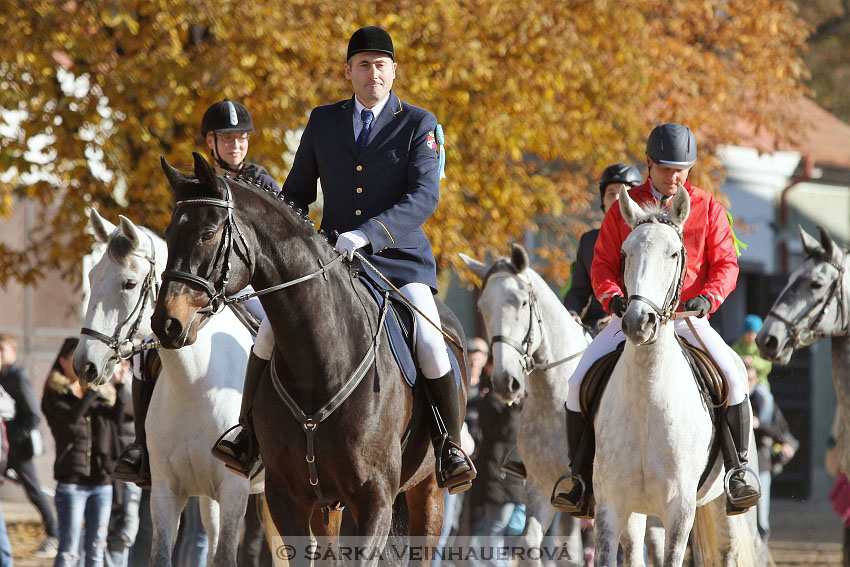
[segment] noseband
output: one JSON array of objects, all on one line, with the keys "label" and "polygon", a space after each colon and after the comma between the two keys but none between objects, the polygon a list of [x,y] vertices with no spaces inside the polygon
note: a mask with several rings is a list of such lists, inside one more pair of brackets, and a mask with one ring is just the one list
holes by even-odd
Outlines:
[{"label": "noseband", "polygon": [[[143,282],[141,291],[135,306],[126,319],[119,324],[111,337],[93,329],[85,327],[81,328],[81,334],[88,336],[107,344],[122,361],[128,359],[135,353],[145,350],[158,349],[159,345],[158,341],[144,342],[139,341],[134,338],[141,324],[145,302],[150,295],[152,306],[156,302],[158,290],[155,274],[156,268],[155,246],[152,238],[148,234],[151,244],[151,256],[141,256],[149,262],[149,270]],[[135,320],[130,327],[124,339],[119,339],[122,329],[135,315]]]},{"label": "noseband", "polygon": [[[528,329],[521,343],[506,335],[496,335],[491,338],[491,345],[501,342],[511,347],[520,354],[520,364],[526,376],[537,370],[545,371],[551,368],[567,362],[581,355],[586,349],[580,351],[562,359],[549,363],[545,362],[535,363],[531,348],[535,338],[534,332],[535,326],[534,322],[536,317],[537,325],[542,332],[543,327],[542,312],[531,282],[517,274],[518,279],[524,283],[529,295],[529,320]],[[486,287],[486,278],[484,285]]]},{"label": "noseband", "polygon": [[678,255],[679,269],[679,276],[669,287],[662,307],[660,307],[647,297],[637,294],[628,295],[628,303],[635,301],[640,301],[650,306],[659,317],[650,340],[646,344],[652,344],[657,340],[660,326],[669,320],[676,318],[675,313],[679,303],[687,272],[687,251],[684,242],[681,228],[667,218],[659,217],[649,217],[637,223],[635,227],[651,222],[658,222],[669,226],[674,229],[680,240],[681,248]]},{"label": "noseband", "polygon": [[[768,312],[768,316],[777,319],[785,325],[788,333],[792,339],[794,348],[805,346],[827,336],[841,336],[847,333],[848,323],[848,315],[845,303],[844,287],[842,283],[846,271],[845,266],[825,256],[815,258],[834,267],[838,273],[836,278],[831,284],[828,292],[820,299],[816,301],[793,321],[777,313],[773,307]],[[828,333],[817,330],[829,310],[829,305],[833,298],[837,299],[842,331],[835,333]],[[809,316],[822,302],[824,305],[809,327],[799,328],[799,324]],[[810,341],[803,341],[803,335],[807,331],[811,339]]]}]

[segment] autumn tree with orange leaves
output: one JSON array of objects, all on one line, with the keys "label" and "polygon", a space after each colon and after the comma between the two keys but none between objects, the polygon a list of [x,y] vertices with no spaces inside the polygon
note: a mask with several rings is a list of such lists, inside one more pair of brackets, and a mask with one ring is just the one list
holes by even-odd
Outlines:
[{"label": "autumn tree with orange leaves", "polygon": [[[740,119],[785,140],[792,128],[777,110],[800,94],[805,72],[799,53],[808,33],[790,2],[773,0],[638,0],[633,2],[472,0],[401,1],[392,6],[379,2],[151,0],[9,0],[0,4],[0,26],[4,31],[4,48],[0,54],[0,144],[4,184],[0,188],[0,213],[8,215],[16,199],[27,197],[42,203],[43,216],[31,250],[16,250],[0,243],[0,279],[32,280],[49,268],[72,274],[90,243],[84,232],[87,207],[94,206],[109,219],[121,214],[161,231],[170,219],[171,195],[159,165],[160,154],[177,166],[189,167],[192,151],[206,151],[198,130],[204,109],[226,96],[248,106],[260,131],[252,140],[248,159],[263,164],[281,184],[286,176],[287,133],[305,125],[310,108],[352,96],[342,70],[348,36],[361,25],[380,25],[392,33],[399,66],[395,89],[401,98],[435,113],[446,132],[447,178],[442,183],[439,209],[427,226],[441,269],[457,265],[457,251],[480,257],[498,251],[546,218],[567,235],[587,228],[570,220],[597,205],[595,180],[606,165],[620,161],[642,164],[645,139],[654,124],[673,120],[689,125],[698,135],[701,155],[692,175],[697,184],[714,191],[719,181],[718,143],[735,143]],[[571,256],[555,243],[538,252],[550,277],[564,278]]]}]

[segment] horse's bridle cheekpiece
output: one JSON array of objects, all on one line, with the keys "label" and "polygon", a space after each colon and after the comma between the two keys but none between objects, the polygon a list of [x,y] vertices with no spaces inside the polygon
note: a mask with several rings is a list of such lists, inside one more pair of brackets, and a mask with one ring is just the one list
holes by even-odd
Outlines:
[{"label": "horse's bridle cheekpiece", "polygon": [[[162,276],[163,283],[170,281],[179,281],[190,285],[199,286],[206,292],[209,298],[207,304],[198,310],[201,315],[210,316],[219,312],[226,306],[283,289],[322,275],[343,256],[338,256],[326,264],[321,264],[319,269],[305,276],[261,290],[234,297],[227,297],[226,293],[231,267],[230,257],[233,249],[233,230],[237,233],[247,256],[246,261],[250,270],[253,270],[253,262],[247,241],[233,214],[233,199],[227,176],[217,176],[224,184],[226,190],[225,199],[201,198],[182,200],[175,203],[175,211],[181,206],[212,206],[226,209],[227,214],[220,245],[210,269],[210,274],[206,279],[189,272],[177,270],[166,270]],[[217,284],[212,281],[221,262],[221,276]]]},{"label": "horse's bridle cheekpiece", "polygon": [[[837,276],[830,286],[829,291],[820,300],[813,302],[811,306],[796,317],[794,321],[775,312],[775,306],[768,311],[768,316],[773,317],[785,325],[795,348],[806,346],[815,342],[824,336],[842,336],[844,332],[836,334],[819,331],[818,327],[828,313],[830,304],[833,298],[837,298],[837,305],[840,315],[840,329],[847,329],[848,323],[848,308],[845,304],[844,286],[842,284],[846,271],[845,266],[824,254],[813,256],[816,260],[829,264],[837,270]],[[799,328],[799,324],[813,312],[822,303],[823,307],[820,312],[807,327]],[[808,331],[808,336],[805,340],[802,335]]]},{"label": "horse's bridle cheekpiece", "polygon": [[681,249],[678,255],[679,269],[679,276],[668,289],[663,306],[660,307],[647,297],[637,294],[628,295],[628,303],[635,301],[640,301],[650,306],[659,317],[654,329],[652,338],[644,344],[653,344],[658,337],[658,332],[662,324],[669,320],[676,318],[676,310],[679,304],[687,272],[687,250],[685,246],[681,227],[665,217],[656,215],[647,217],[636,224],[634,228],[647,223],[659,223],[664,224],[674,229],[681,243]]},{"label": "horse's bridle cheekpiece", "polygon": [[[140,327],[144,311],[144,305],[150,295],[152,305],[156,303],[158,292],[158,284],[156,280],[156,255],[153,239],[148,235],[151,245],[151,256],[137,254],[149,262],[149,269],[144,281],[136,304],[125,320],[118,324],[112,336],[107,335],[96,330],[86,327],[81,328],[81,334],[94,338],[108,345],[120,360],[127,360],[137,352],[160,348],[157,340],[145,342],[134,338]],[[135,318],[124,339],[119,339],[122,329],[135,315]]]},{"label": "horse's bridle cheekpiece", "polygon": [[[544,371],[574,359],[582,354],[586,349],[581,350],[566,357],[553,362],[535,362],[534,353],[531,349],[535,338],[534,332],[536,319],[538,327],[543,331],[542,312],[531,282],[517,273],[516,277],[522,281],[528,291],[529,299],[529,325],[526,334],[521,343],[506,335],[494,335],[491,339],[491,345],[501,342],[511,347],[520,354],[520,363],[526,376],[537,370]],[[482,285],[482,292],[487,283],[490,274],[488,274]]]}]

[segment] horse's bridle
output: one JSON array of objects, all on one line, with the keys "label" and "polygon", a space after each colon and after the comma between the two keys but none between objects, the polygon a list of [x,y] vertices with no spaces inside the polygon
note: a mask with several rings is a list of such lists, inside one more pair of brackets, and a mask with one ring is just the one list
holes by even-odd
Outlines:
[{"label": "horse's bridle", "polygon": [[660,307],[647,297],[637,294],[628,295],[628,303],[635,301],[640,301],[650,306],[659,317],[651,339],[644,344],[652,344],[657,340],[659,330],[662,324],[671,319],[675,319],[675,313],[679,303],[687,272],[687,250],[685,246],[681,228],[667,218],[655,216],[647,218],[637,223],[634,228],[649,222],[658,222],[669,226],[674,229],[679,238],[681,245],[678,261],[679,265],[679,276],[669,287],[662,307]]},{"label": "horse's bridle", "polygon": [[[93,329],[85,327],[81,328],[81,334],[91,337],[107,344],[122,361],[128,359],[137,352],[159,348],[159,341],[142,342],[133,338],[138,331],[142,321],[146,300],[150,295],[152,306],[156,302],[158,291],[158,285],[156,281],[156,253],[153,239],[148,235],[151,245],[151,256],[137,254],[149,262],[149,269],[142,284],[142,288],[135,306],[125,320],[119,323],[111,337]],[[124,339],[120,339],[121,330],[135,315],[135,318]]]},{"label": "horse's bridle", "polygon": [[[229,279],[231,268],[230,258],[233,247],[233,231],[237,233],[246,253],[249,266],[252,269],[251,253],[244,235],[239,227],[233,214],[233,202],[231,190],[227,179],[222,176],[216,176],[224,182],[226,199],[204,198],[190,199],[178,201],[174,206],[175,215],[180,207],[187,206],[211,206],[223,208],[227,211],[227,217],[224,224],[222,237],[216,255],[211,263],[208,278],[203,278],[189,272],[177,270],[166,270],[162,275],[163,284],[169,281],[178,281],[188,284],[192,287],[200,286],[208,295],[208,300],[205,306],[198,310],[200,314],[211,315],[219,312],[228,302],[225,294]],[[214,283],[212,279],[219,268],[221,262],[220,277],[218,283]]]},{"label": "horse's bridle", "polygon": [[[820,300],[813,302],[811,306],[796,318],[797,322],[792,321],[776,312],[773,306],[768,312],[768,316],[777,319],[786,326],[788,334],[792,339],[794,348],[805,346],[814,342],[825,336],[841,336],[846,334],[848,325],[848,309],[845,305],[845,299],[843,281],[846,271],[845,266],[825,255],[814,256],[818,260],[824,262],[834,267],[838,273],[836,278],[832,283],[827,294]],[[837,333],[828,334],[822,331],[818,331],[818,327],[828,312],[829,305],[836,296],[841,319],[841,327],[844,331]],[[822,303],[824,305],[809,327],[801,328],[797,326]],[[803,341],[802,336],[807,330],[810,335],[812,341]]]},{"label": "horse's bridle", "polygon": [[580,351],[562,359],[549,363],[545,362],[535,363],[531,347],[535,339],[534,330],[535,326],[534,322],[536,313],[537,326],[543,329],[542,312],[531,282],[517,274],[517,278],[523,282],[528,292],[529,316],[529,326],[524,338],[521,343],[506,335],[496,335],[491,338],[491,345],[501,342],[511,347],[520,354],[520,363],[526,376],[537,370],[545,371],[551,368],[567,362],[581,355],[586,349]]},{"label": "horse's bridle", "polygon": [[[253,264],[250,247],[233,213],[234,204],[227,176],[217,176],[224,184],[226,191],[226,199],[204,198],[189,199],[178,201],[174,206],[175,213],[182,206],[212,206],[226,209],[227,215],[220,244],[210,268],[210,277],[203,278],[192,273],[178,270],[166,270],[162,276],[163,283],[170,281],[177,281],[201,287],[209,297],[207,304],[196,312],[205,316],[211,316],[219,312],[226,306],[287,288],[322,275],[334,264],[344,258],[340,254],[326,264],[318,260],[320,268],[304,276],[261,290],[234,297],[227,297],[226,293],[231,267],[230,258],[233,247],[233,232],[236,232],[245,250],[249,270],[253,272]],[[220,263],[223,264],[218,284],[214,284],[212,280]]]}]

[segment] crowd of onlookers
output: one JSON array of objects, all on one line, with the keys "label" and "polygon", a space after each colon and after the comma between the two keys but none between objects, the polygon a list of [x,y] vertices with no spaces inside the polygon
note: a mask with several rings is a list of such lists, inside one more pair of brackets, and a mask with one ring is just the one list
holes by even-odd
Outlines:
[{"label": "crowd of onlookers", "polygon": [[[37,558],[54,559],[55,566],[102,565],[109,567],[148,566],[152,535],[148,490],[112,478],[112,469],[121,450],[134,439],[133,419],[129,383],[133,376],[129,361],[116,364],[111,381],[95,389],[85,388],[75,373],[72,362],[79,339],[70,337],[64,340],[50,369],[39,401],[27,376],[17,363],[18,345],[14,337],[0,334],[0,426],[6,435],[0,434],[0,467],[23,487],[28,498],[39,511],[45,531],[44,538],[34,553]],[[192,497],[181,517],[179,533],[171,561],[177,567],[195,567],[206,563],[208,541],[201,520],[198,498]],[[32,459],[43,454],[44,441],[37,427],[43,418],[46,422],[55,442],[56,454],[52,473],[56,484],[53,494],[41,485]],[[246,551],[240,550],[240,566],[260,566],[261,549],[246,535]],[[12,548],[0,513],[0,567],[12,566]],[[270,565],[270,553],[263,554],[264,565]],[[254,527],[250,535],[259,530],[262,544],[262,531]]]}]

